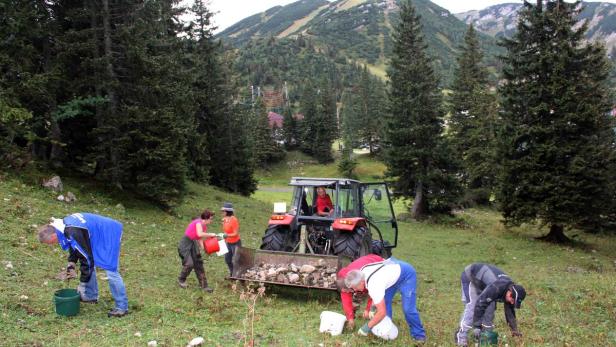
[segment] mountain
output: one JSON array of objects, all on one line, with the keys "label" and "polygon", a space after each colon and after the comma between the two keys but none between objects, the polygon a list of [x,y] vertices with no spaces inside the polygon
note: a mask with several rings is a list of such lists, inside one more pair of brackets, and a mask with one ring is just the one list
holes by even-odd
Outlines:
[{"label": "mountain", "polygon": [[[333,60],[356,62],[367,65],[374,74],[384,77],[388,58],[392,48],[391,32],[399,18],[398,10],[400,0],[337,0],[332,2],[324,0],[301,0],[285,6],[278,6],[240,21],[217,35],[226,43],[238,48],[243,48],[265,40],[270,40],[270,44],[275,45],[286,40],[304,40],[310,42],[316,51],[326,53]],[[429,47],[429,52],[434,58],[435,70],[442,75],[444,86],[450,82],[453,74],[457,49],[462,42],[467,25],[445,9],[427,0],[413,0],[413,4],[421,17],[424,28],[424,34]],[[500,52],[495,39],[483,34],[480,38],[487,57],[487,63],[497,69],[497,62],[494,56]],[[239,49],[238,53],[241,60],[244,49]]]},{"label": "mountain", "polygon": [[[509,37],[515,32],[518,18],[518,12],[524,5],[517,3],[506,3],[504,4],[494,5],[482,10],[476,11],[472,11],[456,14],[456,17],[468,24],[473,24],[477,30],[484,33],[497,38],[505,36]],[[587,2],[583,4],[583,9],[579,17],[580,20],[587,20],[589,24],[587,35],[587,39],[593,41],[602,41],[606,44],[607,51],[612,56],[616,55],[615,46],[616,48],[616,4],[595,2]]]}]

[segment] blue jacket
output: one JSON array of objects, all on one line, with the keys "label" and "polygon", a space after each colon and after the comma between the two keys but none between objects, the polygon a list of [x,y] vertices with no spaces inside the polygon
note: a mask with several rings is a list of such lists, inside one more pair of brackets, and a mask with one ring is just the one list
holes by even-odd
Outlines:
[{"label": "blue jacket", "polygon": [[60,244],[65,251],[70,248],[81,253],[88,259],[88,263],[92,259],[94,264],[89,264],[90,267],[97,266],[105,270],[117,272],[118,268],[123,227],[121,223],[110,218],[90,213],[76,213],[62,219],[66,228],[78,228],[87,230],[89,238],[90,245],[81,245],[76,240],[72,240],[68,234],[64,233],[68,238],[68,242],[60,240]]}]

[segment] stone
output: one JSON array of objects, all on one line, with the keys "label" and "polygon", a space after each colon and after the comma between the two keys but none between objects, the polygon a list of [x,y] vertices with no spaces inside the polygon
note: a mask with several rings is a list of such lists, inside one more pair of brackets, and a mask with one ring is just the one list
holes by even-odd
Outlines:
[{"label": "stone", "polygon": [[149,346],[147,347],[157,347],[157,342],[156,340],[153,340],[149,341],[147,345]]},{"label": "stone", "polygon": [[192,339],[187,346],[189,347],[200,346],[204,343],[204,338],[200,337],[196,337]]},{"label": "stone", "polygon": [[65,199],[64,195],[59,195],[57,198],[58,201],[65,201]]},{"label": "stone", "polygon": [[293,273],[288,276],[290,284],[291,283],[297,283],[299,281],[300,277],[298,274],[294,273]]},{"label": "stone", "polygon": [[314,266],[307,264],[301,266],[300,271],[302,273],[311,273],[315,271],[317,269]]},{"label": "stone", "polygon": [[77,199],[75,195],[71,192],[69,191],[66,195],[65,197],[65,201],[68,202],[72,202],[77,201]]},{"label": "stone", "polygon": [[46,181],[42,184],[44,188],[49,188],[55,192],[62,192],[63,190],[63,184],[61,178],[58,176],[53,176],[53,177]]}]

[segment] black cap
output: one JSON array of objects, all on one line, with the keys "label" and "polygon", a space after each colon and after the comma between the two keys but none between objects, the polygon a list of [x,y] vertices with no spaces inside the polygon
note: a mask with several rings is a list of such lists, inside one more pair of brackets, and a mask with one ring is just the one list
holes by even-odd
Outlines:
[{"label": "black cap", "polygon": [[524,300],[526,296],[526,291],[521,285],[515,284],[511,286],[511,289],[512,295],[514,299],[514,307],[518,310],[521,306],[522,301]]}]

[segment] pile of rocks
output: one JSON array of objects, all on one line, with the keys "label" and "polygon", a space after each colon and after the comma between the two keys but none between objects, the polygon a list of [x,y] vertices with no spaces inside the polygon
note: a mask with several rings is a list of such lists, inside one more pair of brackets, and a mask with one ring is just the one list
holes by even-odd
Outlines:
[{"label": "pile of rocks", "polygon": [[326,288],[336,288],[336,276],[337,268],[328,266],[321,260],[313,264],[307,264],[299,266],[294,264],[271,264],[261,263],[249,269],[242,274],[243,278],[260,281],[267,281],[288,284],[293,284]]}]

